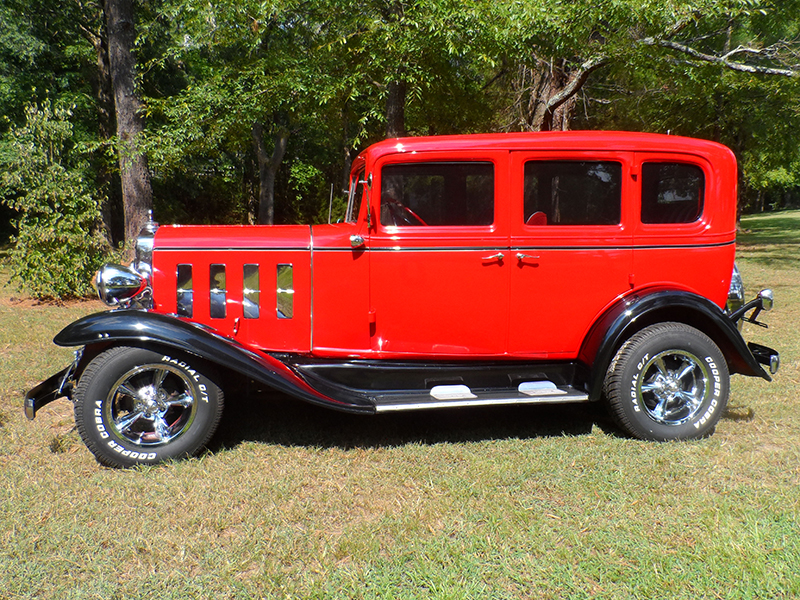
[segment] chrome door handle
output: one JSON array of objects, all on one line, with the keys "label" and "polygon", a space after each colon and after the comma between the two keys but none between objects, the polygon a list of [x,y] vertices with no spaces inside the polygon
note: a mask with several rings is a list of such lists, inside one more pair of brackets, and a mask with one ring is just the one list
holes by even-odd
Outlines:
[{"label": "chrome door handle", "polygon": [[504,258],[504,254],[499,252],[495,254],[490,256],[484,257],[482,257],[482,261],[502,261]]},{"label": "chrome door handle", "polygon": [[530,255],[519,252],[515,255],[518,261],[522,261],[527,259],[539,261],[539,256]]}]

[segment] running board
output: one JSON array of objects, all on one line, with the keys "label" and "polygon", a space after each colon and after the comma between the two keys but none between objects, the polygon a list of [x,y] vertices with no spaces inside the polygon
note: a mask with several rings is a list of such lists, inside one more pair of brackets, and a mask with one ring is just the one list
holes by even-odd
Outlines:
[{"label": "running board", "polygon": [[404,395],[389,394],[376,397],[375,409],[377,413],[477,406],[494,406],[507,405],[568,403],[589,401],[587,393],[569,386],[561,386],[557,388],[544,390],[539,394],[526,393],[516,390],[483,392],[470,390],[464,386],[437,386],[441,389],[434,388],[428,393],[417,392]]}]

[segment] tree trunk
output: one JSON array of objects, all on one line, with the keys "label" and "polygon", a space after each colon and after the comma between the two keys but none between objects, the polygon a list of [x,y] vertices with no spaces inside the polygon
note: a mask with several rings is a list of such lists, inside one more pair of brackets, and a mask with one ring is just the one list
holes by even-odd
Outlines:
[{"label": "tree trunk", "polygon": [[[116,130],[115,110],[106,36],[101,34],[94,41],[95,50],[97,59],[97,72],[93,85],[98,115],[98,127],[101,140],[107,141],[112,139]],[[115,246],[125,241],[124,210],[118,182],[111,166],[104,155],[101,163],[98,167],[98,185],[106,191],[100,207],[105,235],[111,244]]]},{"label": "tree trunk", "polygon": [[119,165],[122,190],[126,242],[134,241],[147,219],[148,211],[152,210],[152,192],[149,172],[145,155],[139,150],[137,137],[143,132],[144,122],[141,112],[142,105],[135,92],[135,73],[136,63],[133,51],[135,36],[133,0],[106,0],[105,9],[108,37],[108,56],[115,106],[117,129]]},{"label": "tree trunk", "polygon": [[[84,10],[78,23],[78,30],[94,49],[96,61],[96,70],[90,78],[97,114],[97,125],[100,139],[105,142],[113,138],[116,131],[115,109],[108,53],[108,42],[105,19],[105,0],[99,0],[98,4]],[[96,158],[97,183],[99,189],[103,191],[103,199],[101,205],[102,231],[111,246],[115,246],[124,241],[124,229],[122,205],[119,187],[114,171],[104,155]]]},{"label": "tree trunk", "polygon": [[607,64],[608,58],[602,55],[588,59],[577,68],[570,68],[564,59],[546,61],[536,58],[534,67],[522,64],[516,86],[515,110],[518,122],[522,129],[532,131],[568,130],[572,114],[577,101],[577,95],[583,87],[591,73]]},{"label": "tree trunk", "polygon": [[286,151],[290,132],[284,127],[277,127],[273,138],[274,146],[272,154],[268,155],[264,145],[264,133],[262,124],[257,122],[252,127],[253,140],[258,160],[260,189],[259,194],[258,223],[270,225],[274,223],[274,190],[276,176]]},{"label": "tree trunk", "polygon": [[387,138],[403,137],[406,135],[405,124],[405,107],[407,91],[407,86],[405,82],[397,81],[389,84],[386,108],[387,127],[386,134]]},{"label": "tree trunk", "polygon": [[[91,82],[96,102],[100,140],[107,141],[114,137],[116,130],[115,107],[108,50],[108,41],[103,12],[105,3],[101,1],[99,18],[94,22],[96,29],[87,27],[82,29],[95,50],[97,71]],[[111,245],[123,244],[125,240],[123,203],[120,194],[119,183],[111,167],[104,155],[98,168],[98,186],[106,191],[100,207],[104,234]]]}]

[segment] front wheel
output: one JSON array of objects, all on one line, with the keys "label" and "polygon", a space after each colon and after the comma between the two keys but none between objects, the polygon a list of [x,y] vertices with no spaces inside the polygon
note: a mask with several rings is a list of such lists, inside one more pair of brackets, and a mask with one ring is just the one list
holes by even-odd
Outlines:
[{"label": "front wheel", "polygon": [[204,363],[195,357],[175,352],[160,352],[134,347],[115,347],[100,354],[91,361],[82,374],[74,395],[76,424],[83,441],[101,464],[117,468],[152,463],[194,455],[209,441],[221,417],[224,400],[222,392],[214,381],[213,373]]},{"label": "front wheel", "polygon": [[633,336],[619,349],[606,374],[604,390],[612,415],[621,427],[639,439],[659,441],[697,439],[711,434],[727,404],[729,392],[729,371],[723,355],[714,342],[699,330],[681,323],[668,322],[647,327]]}]

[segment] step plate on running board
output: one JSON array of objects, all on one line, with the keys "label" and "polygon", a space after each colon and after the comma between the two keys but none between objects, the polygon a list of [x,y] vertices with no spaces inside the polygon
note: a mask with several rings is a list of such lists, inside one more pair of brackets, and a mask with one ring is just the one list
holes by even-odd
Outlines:
[{"label": "step plate on running board", "polygon": [[[459,390],[438,390],[435,396],[429,393],[417,393],[405,395],[388,395],[376,398],[376,412],[380,413],[441,408],[450,408],[474,406],[508,405],[525,404],[543,404],[566,403],[588,401],[588,394],[584,392],[568,386],[558,387],[559,393],[555,394],[548,390],[544,395],[530,395],[530,390],[523,394],[516,390],[497,392],[491,392],[469,391],[470,397],[465,397],[466,393],[458,394]],[[444,392],[453,392],[449,398]]]}]

